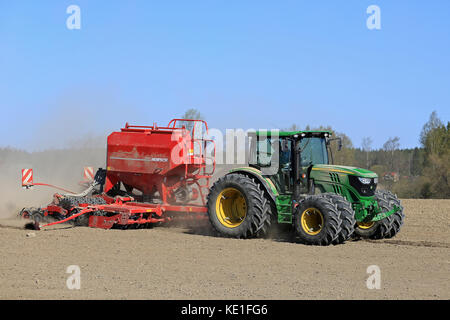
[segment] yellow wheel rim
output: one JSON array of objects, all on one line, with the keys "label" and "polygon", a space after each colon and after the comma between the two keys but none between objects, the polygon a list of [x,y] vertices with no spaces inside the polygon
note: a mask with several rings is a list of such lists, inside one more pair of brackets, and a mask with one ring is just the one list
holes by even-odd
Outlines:
[{"label": "yellow wheel rim", "polygon": [[303,212],[301,216],[301,224],[303,229],[307,234],[311,235],[315,235],[319,234],[323,227],[324,223],[324,219],[322,214],[321,211],[316,208],[309,208],[304,211]]},{"label": "yellow wheel rim", "polygon": [[245,219],[247,212],[247,204],[245,199],[242,193],[238,190],[230,187],[223,190],[218,196],[216,203],[216,213],[217,217],[222,224],[223,225],[230,228],[234,228],[240,225]]},{"label": "yellow wheel rim", "polygon": [[369,222],[357,222],[357,224],[358,228],[359,228],[364,230],[369,229],[373,227],[375,223],[376,222],[373,221]]}]

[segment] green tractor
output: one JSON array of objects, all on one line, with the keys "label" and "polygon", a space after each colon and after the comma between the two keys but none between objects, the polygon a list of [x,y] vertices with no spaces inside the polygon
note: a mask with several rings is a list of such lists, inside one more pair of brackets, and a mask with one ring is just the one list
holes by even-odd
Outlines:
[{"label": "green tractor", "polygon": [[306,244],[321,245],[340,244],[353,237],[376,239],[391,238],[399,232],[404,220],[403,208],[398,198],[389,191],[376,190],[378,179],[377,174],[366,169],[330,164],[332,156],[330,145],[333,140],[337,140],[341,149],[342,143],[339,138],[332,139],[329,131],[297,131],[293,132],[279,131],[256,131],[249,134],[249,153],[248,166],[231,170],[215,182],[210,190],[207,203],[209,219],[212,225],[221,235],[238,238],[264,237],[274,223],[287,224],[292,226],[299,241]]}]

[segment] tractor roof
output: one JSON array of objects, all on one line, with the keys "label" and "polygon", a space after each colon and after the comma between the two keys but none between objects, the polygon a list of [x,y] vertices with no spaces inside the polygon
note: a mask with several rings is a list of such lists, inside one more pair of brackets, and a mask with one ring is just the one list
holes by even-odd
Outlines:
[{"label": "tractor roof", "polygon": [[[281,130],[277,132],[279,136],[289,136],[300,135],[304,134],[308,136],[315,136],[320,135],[320,136],[324,134],[332,135],[331,131],[323,130],[325,131],[317,130],[297,131],[283,131]],[[271,130],[261,131],[263,130],[258,130],[254,132],[258,135],[271,136]]]}]

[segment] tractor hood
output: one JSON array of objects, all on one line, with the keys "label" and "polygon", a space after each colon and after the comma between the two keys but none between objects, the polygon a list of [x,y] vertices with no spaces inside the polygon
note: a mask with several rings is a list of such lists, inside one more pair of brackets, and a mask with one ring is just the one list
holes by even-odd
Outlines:
[{"label": "tractor hood", "polygon": [[376,173],[369,170],[355,167],[347,166],[335,165],[331,165],[317,164],[312,167],[312,171],[333,172],[344,174],[352,175],[360,177],[371,178],[376,178],[378,177]]}]

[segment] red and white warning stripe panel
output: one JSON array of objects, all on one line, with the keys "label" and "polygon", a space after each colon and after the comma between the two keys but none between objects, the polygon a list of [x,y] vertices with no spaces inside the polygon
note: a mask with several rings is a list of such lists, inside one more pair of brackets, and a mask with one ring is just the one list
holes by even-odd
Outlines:
[{"label": "red and white warning stripe panel", "polygon": [[84,167],[84,180],[87,181],[92,181],[94,178],[94,171],[93,167]]},{"label": "red and white warning stripe panel", "polygon": [[32,186],[33,184],[33,169],[22,169],[22,185],[23,187],[28,186]]}]

